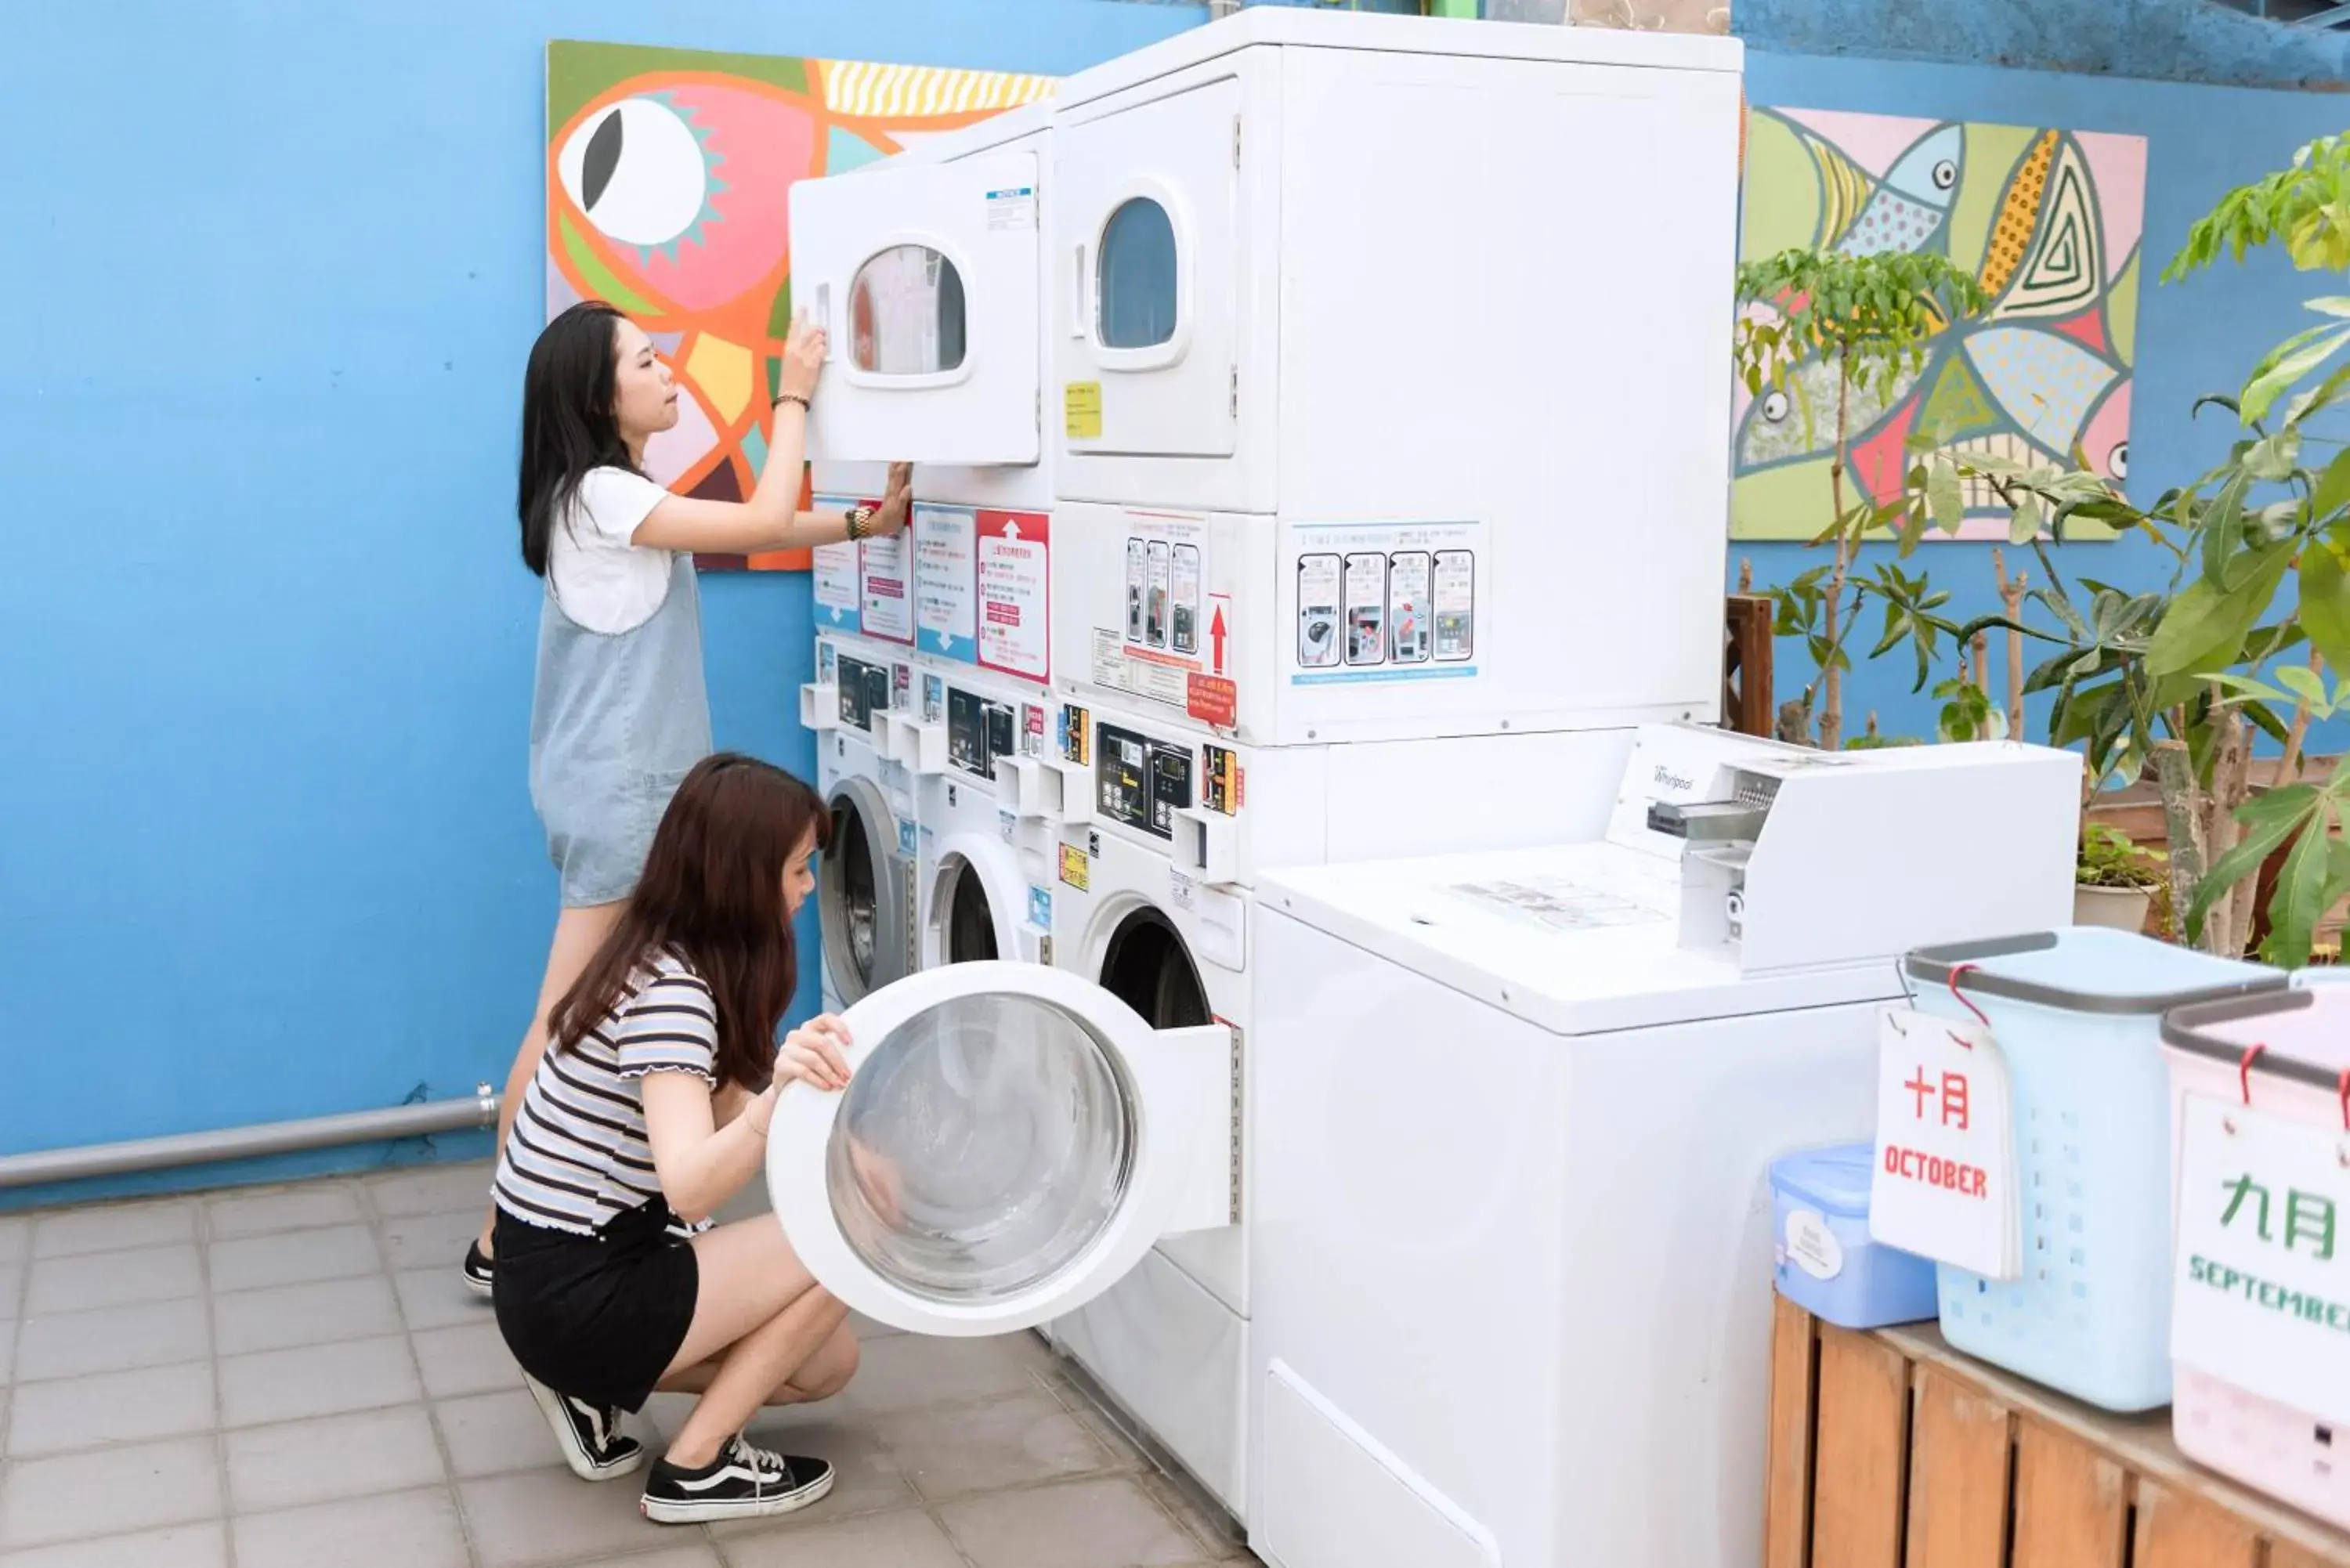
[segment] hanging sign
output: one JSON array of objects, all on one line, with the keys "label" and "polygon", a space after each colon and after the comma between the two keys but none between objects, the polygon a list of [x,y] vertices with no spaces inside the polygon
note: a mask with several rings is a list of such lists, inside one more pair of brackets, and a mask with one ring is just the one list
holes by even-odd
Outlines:
[{"label": "hanging sign", "polygon": [[2021,1236],[2008,1075],[2002,1054],[1987,1026],[1955,1022],[1904,1006],[1880,1012],[1877,1135],[1868,1231],[1881,1242],[1996,1280],[2012,1280],[2021,1273]]}]

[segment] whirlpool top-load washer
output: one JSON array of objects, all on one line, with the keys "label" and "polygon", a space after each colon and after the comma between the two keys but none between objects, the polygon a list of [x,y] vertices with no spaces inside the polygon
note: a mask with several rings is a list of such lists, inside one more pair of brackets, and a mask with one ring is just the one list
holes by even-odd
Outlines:
[{"label": "whirlpool top-load washer", "polygon": [[1627,771],[1662,789],[1644,803],[1630,787],[1605,840],[1509,853],[1283,869],[1262,887],[1251,1087],[1262,1127],[1253,1153],[1251,1546],[1274,1568],[1690,1568],[1759,1560],[1773,1241],[1767,1162],[1790,1148],[1867,1137],[1875,1117],[1877,1005],[1900,995],[1897,957],[1917,944],[2032,929],[2067,920],[2080,765],[2073,754],[2002,743],[1825,755],[1687,731],[1650,730]]},{"label": "whirlpool top-load washer", "polygon": [[801,691],[801,722],[814,735],[817,758],[816,785],[831,812],[829,845],[818,858],[817,895],[823,953],[823,996],[826,1012],[838,1012],[915,969],[918,825],[910,774],[888,757],[889,717],[907,698],[914,676],[910,661],[886,647],[857,637],[825,637],[817,643],[816,680]]},{"label": "whirlpool top-load washer", "polygon": [[1235,1048],[1227,1099],[1234,1200],[1231,1224],[1167,1238],[1133,1272],[1051,1331],[1118,1404],[1233,1514],[1244,1511],[1247,1439],[1243,1395],[1251,1290],[1245,1231],[1253,1209],[1249,1152],[1260,1138],[1283,1136],[1254,1115],[1250,1092],[1258,886],[1268,867],[1470,846],[1497,847],[1599,834],[1615,805],[1633,732],[1601,731],[1259,749],[1207,737],[1146,709],[1065,703],[1058,708],[1041,811],[1053,832],[1053,962],[1109,990],[1155,1026],[1227,1024]]}]

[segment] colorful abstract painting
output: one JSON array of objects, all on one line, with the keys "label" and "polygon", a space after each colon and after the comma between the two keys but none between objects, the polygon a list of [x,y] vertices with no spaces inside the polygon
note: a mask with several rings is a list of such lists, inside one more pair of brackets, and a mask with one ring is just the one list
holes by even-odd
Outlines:
[{"label": "colorful abstract painting", "polygon": [[[747,495],[764,460],[778,360],[791,317],[787,191],[796,180],[844,171],[1053,92],[1053,78],[951,69],[554,41],[547,49],[547,315],[590,296],[619,306],[650,335],[681,384],[681,422],[647,451],[651,475],[675,492],[729,500]],[[704,562],[704,566],[806,570],[806,552]]]},{"label": "colorful abstract painting", "polygon": [[[1828,111],[1752,109],[1744,155],[1742,259],[1758,259],[1797,245],[1858,253],[1934,251],[1974,275],[1993,303],[1988,312],[1937,334],[1922,368],[1866,391],[1848,412],[1852,462],[1846,497],[1895,498],[1915,457],[1906,445],[1913,431],[1942,431],[1949,450],[2082,466],[2118,483],[2126,479],[2147,158],[2144,137]],[[1795,366],[1785,387],[1736,395],[1732,536],[1752,540],[1805,540],[1819,535],[1833,515],[1829,481],[1836,378],[1818,361]],[[2005,538],[2010,520],[1986,485],[1969,482],[1964,538]]]}]

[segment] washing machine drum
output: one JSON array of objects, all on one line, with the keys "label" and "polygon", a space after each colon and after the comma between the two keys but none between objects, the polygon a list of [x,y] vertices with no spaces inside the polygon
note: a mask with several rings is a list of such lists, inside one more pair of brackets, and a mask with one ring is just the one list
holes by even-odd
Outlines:
[{"label": "washing machine drum", "polygon": [[911,965],[905,950],[910,935],[905,920],[904,864],[897,850],[895,820],[880,790],[870,780],[850,777],[835,785],[829,803],[831,816],[829,844],[819,863],[818,895],[825,964],[835,991],[844,1003],[850,1003],[901,977]]},{"label": "washing machine drum", "polygon": [[833,1212],[849,1245],[869,1267],[915,1293],[945,1303],[1003,1300],[1057,1274],[1093,1242],[1123,1199],[1132,1171],[1136,1131],[1130,1094],[1104,1043],[1080,1018],[1032,997],[985,993],[944,1003],[910,1019],[875,1049],[847,1089],[830,1135],[827,1161]]},{"label": "washing machine drum", "polygon": [[787,1085],[770,1130],[768,1179],[776,1214],[810,1272],[833,1293],[866,1314],[915,1332],[977,1335],[1034,1325],[1083,1303],[1141,1258],[1175,1207],[1198,1139],[1184,1135],[1209,1106],[1198,1066],[1224,1047],[1155,1032],[1116,998],[1068,973],[1035,964],[979,961],[924,970],[846,1010],[852,1082],[838,1095]]}]

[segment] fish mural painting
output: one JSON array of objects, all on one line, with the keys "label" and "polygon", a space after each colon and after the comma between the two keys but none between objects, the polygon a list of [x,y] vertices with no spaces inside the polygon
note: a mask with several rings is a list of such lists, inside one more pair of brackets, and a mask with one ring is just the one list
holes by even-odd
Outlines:
[{"label": "fish mural painting", "polygon": [[[546,311],[549,317],[583,297],[601,298],[623,310],[650,336],[680,382],[680,424],[650,444],[645,462],[652,477],[677,493],[734,500],[748,494],[764,461],[779,357],[790,321],[788,191],[796,180],[845,171],[1053,92],[1053,78],[965,70],[556,41],[546,47]],[[750,558],[702,558],[703,567],[806,570],[806,551]]]},{"label": "fish mural painting", "polygon": [[[2147,155],[2144,137],[1816,110],[1751,109],[1744,160],[1742,261],[1802,245],[1854,254],[1935,252],[1974,275],[1992,303],[1983,316],[1948,326],[1929,340],[1922,367],[1858,393],[1848,410],[1851,487],[1879,503],[1898,496],[1915,455],[1907,445],[1914,431],[1937,432],[1953,453],[1991,452],[2027,463],[2064,462],[2126,483]],[[1833,515],[1829,477],[1836,379],[1830,365],[1810,360],[1757,397],[1738,389],[1733,422],[1732,536],[1746,540],[1809,540]],[[1981,482],[1968,482],[1962,538],[2006,538],[2009,514]],[[2091,525],[2074,524],[2068,537],[2110,536]]]}]

